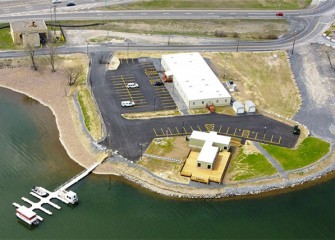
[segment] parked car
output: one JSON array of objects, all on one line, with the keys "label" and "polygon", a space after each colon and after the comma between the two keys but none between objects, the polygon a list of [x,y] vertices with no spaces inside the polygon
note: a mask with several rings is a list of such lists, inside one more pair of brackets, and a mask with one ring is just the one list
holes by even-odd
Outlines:
[{"label": "parked car", "polygon": [[52,0],[52,3],[55,4],[61,3],[61,0]]},{"label": "parked car", "polygon": [[276,16],[284,16],[284,13],[280,12],[276,13]]},{"label": "parked car", "polygon": [[154,86],[159,86],[164,85],[164,83],[160,81],[156,81],[154,84]]},{"label": "parked car", "polygon": [[131,101],[122,101],[121,104],[122,107],[130,107],[135,106],[135,103]]},{"label": "parked car", "polygon": [[140,86],[136,83],[128,83],[127,86],[128,90],[130,88],[137,88]]},{"label": "parked car", "polygon": [[67,6],[75,6],[76,5],[75,1],[68,1]]}]

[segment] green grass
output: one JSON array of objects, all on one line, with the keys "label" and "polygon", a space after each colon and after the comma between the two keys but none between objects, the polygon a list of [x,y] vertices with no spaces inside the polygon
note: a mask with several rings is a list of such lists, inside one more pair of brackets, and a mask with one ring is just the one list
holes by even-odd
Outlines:
[{"label": "green grass", "polygon": [[154,9],[284,9],[298,9],[305,8],[310,5],[312,0],[268,0],[264,1],[254,0],[212,0],[208,1],[194,0],[154,0],[150,1],[140,1],[132,4],[113,6],[107,7],[107,9],[143,9],[147,10]]},{"label": "green grass", "polygon": [[291,170],[301,168],[311,164],[317,161],[329,152],[330,147],[329,143],[317,138],[312,137],[308,137],[300,144],[297,150],[285,148],[277,146],[272,145],[262,144],[263,148],[272,156],[276,159],[285,170]]},{"label": "green grass", "polygon": [[267,176],[271,176],[277,172],[276,170],[268,161],[263,155],[259,153],[245,154],[242,147],[240,151],[235,158],[231,160],[230,165],[228,172],[232,175],[232,180],[236,181],[243,180]]},{"label": "green grass", "polygon": [[17,49],[17,48],[14,44],[10,33],[10,29],[8,28],[3,28],[5,29],[0,29],[0,49]]},{"label": "green grass", "polygon": [[84,119],[85,125],[89,132],[90,130],[91,132],[91,119],[89,114],[88,109],[85,103],[86,101],[84,100],[91,96],[90,95],[89,90],[83,90],[78,93],[78,100],[80,104]]},{"label": "green grass", "polygon": [[154,139],[147,149],[145,153],[150,154],[164,156],[164,154],[170,153],[173,149],[173,147],[175,139],[174,137],[170,137],[168,138],[158,139]]}]

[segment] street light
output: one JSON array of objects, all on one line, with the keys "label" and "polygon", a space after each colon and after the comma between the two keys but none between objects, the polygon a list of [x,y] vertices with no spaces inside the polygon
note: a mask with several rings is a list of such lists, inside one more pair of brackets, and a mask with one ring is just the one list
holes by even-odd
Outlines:
[{"label": "street light", "polygon": [[241,33],[237,32],[237,45],[236,52],[240,51],[239,50],[239,44],[240,43],[239,34]]},{"label": "street light", "polygon": [[141,151],[140,159],[142,160],[142,145],[143,147],[142,143],[140,143],[140,147]]},{"label": "street light", "polygon": [[296,38],[296,29],[294,32],[294,37],[292,49],[291,55],[292,54],[293,56],[295,44]]},{"label": "street light", "polygon": [[265,135],[267,128],[265,125],[263,134]]}]

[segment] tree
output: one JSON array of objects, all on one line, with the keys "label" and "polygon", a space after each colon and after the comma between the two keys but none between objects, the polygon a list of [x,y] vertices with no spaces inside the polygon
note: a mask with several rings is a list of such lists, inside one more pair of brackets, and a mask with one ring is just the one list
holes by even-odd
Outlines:
[{"label": "tree", "polygon": [[48,45],[47,43],[48,55],[46,55],[46,57],[51,65],[52,69],[52,73],[53,72],[57,71],[55,69],[55,62],[56,52],[56,48],[54,44],[53,43],[49,43]]},{"label": "tree", "polygon": [[84,69],[83,65],[79,65],[75,66],[71,66],[67,67],[66,72],[66,74],[68,78],[68,85],[71,86],[75,84],[79,78],[83,75],[84,71]]},{"label": "tree", "polygon": [[32,62],[32,66],[35,71],[37,70],[37,67],[35,62],[35,58],[34,53],[35,55],[35,49],[33,45],[31,44],[27,44],[25,47],[25,51],[27,52],[30,57]]}]

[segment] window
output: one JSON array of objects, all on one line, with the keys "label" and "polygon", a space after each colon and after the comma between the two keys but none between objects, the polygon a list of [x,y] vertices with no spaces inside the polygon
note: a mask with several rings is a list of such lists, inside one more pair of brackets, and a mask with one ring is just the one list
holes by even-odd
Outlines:
[{"label": "window", "polygon": [[220,100],[216,100],[216,103],[220,102],[218,101]]},{"label": "window", "polygon": [[227,102],[227,99],[225,99],[225,102]]},{"label": "window", "polygon": [[208,165],[207,168],[210,169],[211,169],[211,165]]},{"label": "window", "polygon": [[195,102],[193,102],[193,105],[195,105]]},{"label": "window", "polygon": [[204,104],[204,101],[202,101],[202,104]]},{"label": "window", "polygon": [[201,163],[198,163],[197,166],[200,167],[201,167]]}]

